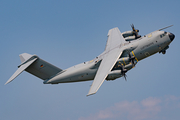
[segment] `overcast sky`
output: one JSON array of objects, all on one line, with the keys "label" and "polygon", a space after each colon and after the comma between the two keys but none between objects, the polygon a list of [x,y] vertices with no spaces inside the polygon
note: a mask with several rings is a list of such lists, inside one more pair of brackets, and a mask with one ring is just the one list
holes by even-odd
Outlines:
[{"label": "overcast sky", "polygon": [[[88,1],[82,0],[66,0],[62,1],[58,0],[0,0],[0,54],[1,58],[0,67],[0,73],[1,77],[0,84],[0,120],[78,120],[169,120],[179,120],[180,116],[180,66],[180,58],[179,51],[180,39],[179,35],[180,21],[180,13],[179,0],[158,0],[154,1],[136,0],[100,0],[102,1],[92,0]],[[166,31],[174,33],[176,37],[170,46],[165,55],[158,53],[150,57],[138,62],[135,68],[127,72],[127,82],[122,77],[113,81],[105,81],[95,95],[87,97],[86,96],[93,81],[74,83],[69,83],[54,85],[44,85],[42,80],[26,72],[24,72],[8,85],[3,85],[17,69],[20,64],[19,54],[25,53],[34,54],[60,68],[65,69],[72,66],[86,61],[91,60],[103,52],[106,44],[108,30],[115,27],[119,28],[121,32],[131,30],[130,24],[133,23],[137,29],[139,29],[141,35],[145,35],[151,32],[173,24],[173,27],[166,29]]]}]

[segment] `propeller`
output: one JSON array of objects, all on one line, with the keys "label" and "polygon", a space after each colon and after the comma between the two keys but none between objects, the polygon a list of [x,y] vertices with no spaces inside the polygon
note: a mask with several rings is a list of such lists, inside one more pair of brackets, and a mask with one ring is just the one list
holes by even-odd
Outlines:
[{"label": "propeller", "polygon": [[142,36],[138,35],[139,30],[137,28],[136,30],[133,24],[131,26],[136,39],[141,37]]},{"label": "propeller", "polygon": [[123,67],[125,66],[121,64],[120,67],[122,76],[124,77],[127,82],[126,76],[127,77],[126,73],[127,71],[128,70]]},{"label": "propeller", "polygon": [[129,60],[131,63],[133,68],[134,66],[135,68],[135,64],[134,61],[135,57],[130,54],[130,51],[129,54]]}]

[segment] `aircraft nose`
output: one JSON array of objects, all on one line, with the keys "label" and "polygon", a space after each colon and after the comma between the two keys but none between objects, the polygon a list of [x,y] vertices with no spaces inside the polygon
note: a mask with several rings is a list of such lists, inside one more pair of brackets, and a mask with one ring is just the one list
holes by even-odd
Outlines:
[{"label": "aircraft nose", "polygon": [[169,37],[171,41],[173,41],[175,37],[175,35],[171,33],[169,33]]}]

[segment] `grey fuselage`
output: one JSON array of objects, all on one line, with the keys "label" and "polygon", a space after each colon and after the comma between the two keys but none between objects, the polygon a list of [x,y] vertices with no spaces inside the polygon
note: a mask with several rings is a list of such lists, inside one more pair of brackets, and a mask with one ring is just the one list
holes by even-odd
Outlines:
[{"label": "grey fuselage", "polygon": [[[122,76],[121,73],[120,64],[124,65],[124,67],[128,70],[129,70],[133,67],[128,59],[128,55],[129,53],[135,57],[135,61],[134,59],[135,64],[139,61],[156,53],[166,51],[166,50],[169,46],[169,45],[172,41],[174,39],[174,35],[172,33],[161,31],[155,31],[142,37],[138,39],[131,41],[128,42],[128,41],[122,46],[123,48],[123,52],[116,64],[114,66],[110,73],[108,75],[106,79],[107,80],[113,80]],[[60,83],[77,82],[84,81],[93,80],[95,76],[102,59],[104,54],[106,54],[104,51],[103,53],[94,59],[90,61],[85,62],[74,66],[62,71],[51,78],[45,81],[44,80],[44,84],[56,84]]]}]

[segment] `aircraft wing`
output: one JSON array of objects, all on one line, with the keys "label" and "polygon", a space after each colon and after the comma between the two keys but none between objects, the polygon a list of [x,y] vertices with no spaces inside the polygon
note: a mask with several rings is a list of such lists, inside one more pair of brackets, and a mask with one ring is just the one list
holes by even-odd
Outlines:
[{"label": "aircraft wing", "polygon": [[123,49],[122,45],[125,41],[118,28],[112,28],[114,29],[110,29],[108,33],[108,38],[106,46],[106,48],[103,54],[103,58],[101,63],[99,67],[93,82],[91,87],[87,96],[90,95],[95,94],[98,90],[108,75],[121,55],[123,51]]}]

